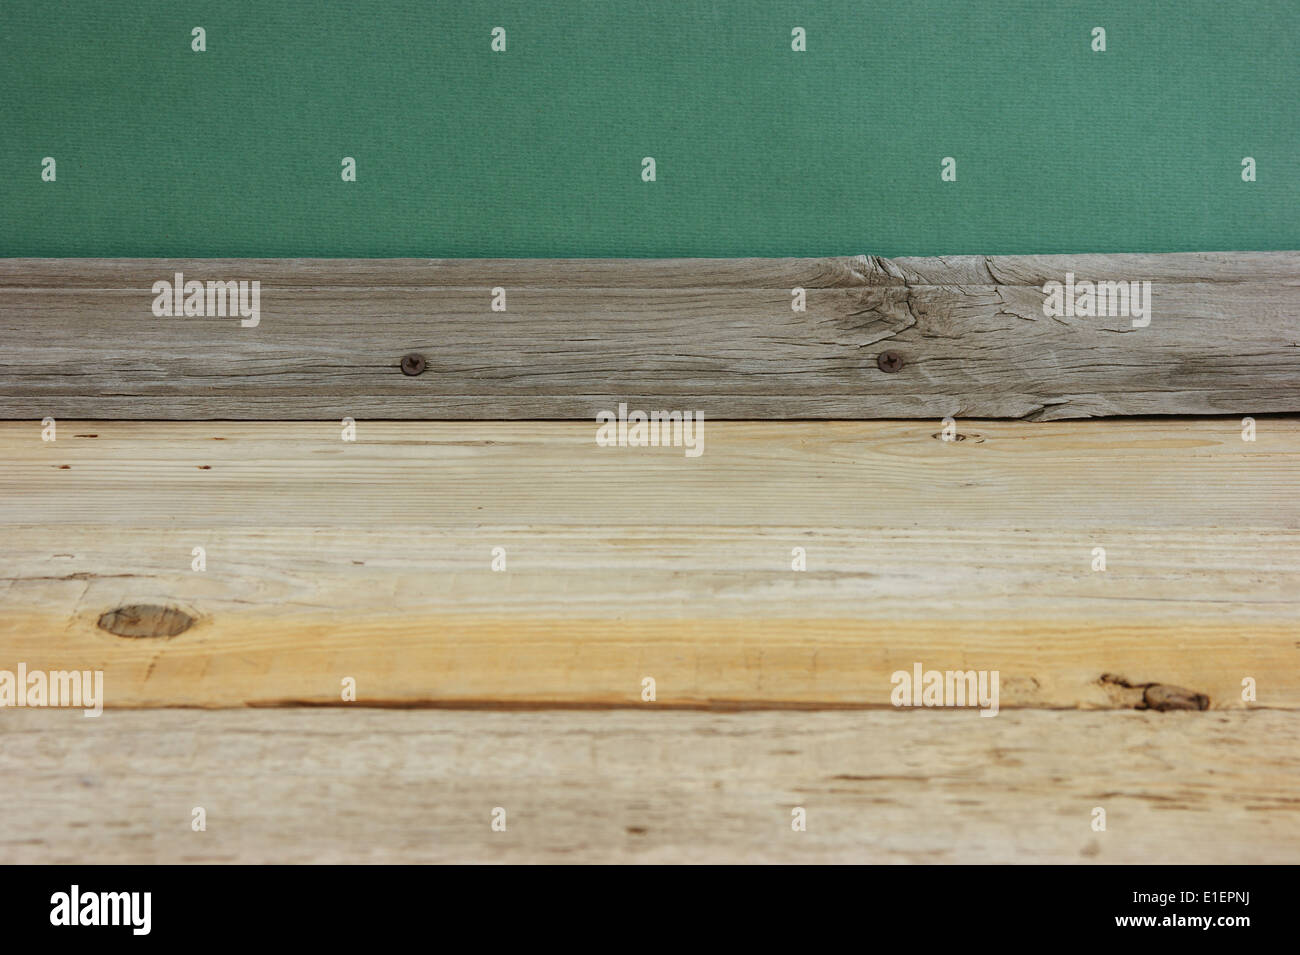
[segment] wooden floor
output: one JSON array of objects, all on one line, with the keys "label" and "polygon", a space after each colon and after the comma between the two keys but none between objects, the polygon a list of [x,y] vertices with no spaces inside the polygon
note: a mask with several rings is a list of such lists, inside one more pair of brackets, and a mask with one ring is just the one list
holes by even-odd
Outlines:
[{"label": "wooden floor", "polygon": [[[1146,683],[1186,688],[1217,709],[1242,708],[1242,679],[1256,679],[1261,706],[1300,708],[1300,497],[1300,421],[1262,418],[1255,442],[1244,442],[1236,419],[1155,420],[1061,423],[963,422],[960,441],[941,441],[937,422],[707,423],[704,455],[688,459],[679,448],[598,448],[592,423],[362,423],[352,444],[331,424],[62,422],[55,442],[41,442],[39,423],[0,423],[0,580],[6,612],[0,619],[0,648],[32,669],[104,669],[110,706],[217,706],[339,702],[342,679],[355,678],[359,701],[374,705],[640,705],[644,677],[656,680],[656,706],[889,706],[892,672],[913,668],[1000,670],[1003,707],[1130,707]],[[206,570],[194,571],[194,547],[205,548]],[[1096,547],[1105,548],[1106,570],[1094,570]],[[802,547],[807,570],[791,569]]]},{"label": "wooden floor", "polygon": [[[938,421],[706,423],[705,452],[597,447],[594,423],[363,422],[349,444],[334,424],[59,421],[56,442],[42,442],[39,422],[0,423],[0,669],[102,669],[107,710],[97,720],[64,710],[0,710],[0,763],[8,810],[0,819],[0,861],[465,861],[1300,862],[1300,419],[1260,417],[1255,442],[1243,441],[1239,418],[1141,419],[1051,423],[960,421],[960,440],[943,442]],[[1000,711],[893,708],[891,673],[924,668],[1000,671]],[[791,831],[793,808],[807,809],[807,832]],[[207,832],[191,831],[192,808],[205,808]],[[494,808],[507,810],[506,832],[491,829]],[[355,679],[357,702],[342,701],[344,679]],[[504,547],[506,570],[493,571],[493,547]],[[206,570],[192,570],[194,547],[205,548]],[[1107,830],[1092,829],[1095,808],[1106,810]]]},{"label": "wooden floor", "polygon": [[[991,720],[967,711],[878,711],[710,713],[624,710],[517,713],[351,709],[113,711],[94,721],[66,711],[12,711],[0,718],[0,774],[9,781],[0,827],[0,858],[7,862],[528,862],[1293,863],[1300,859],[1300,721],[1288,712],[1005,711]],[[791,831],[794,808],[806,810],[807,831]],[[193,809],[204,809],[206,831],[192,830]],[[493,810],[505,809],[505,831],[492,830]],[[1105,811],[1106,831],[1091,828],[1098,808]]]},{"label": "wooden floor", "polygon": [[[1237,862],[1300,863],[1300,252],[1153,255],[697,260],[0,260],[0,453],[0,862]],[[632,410],[704,411],[700,448],[600,446],[595,417],[624,403]],[[1047,314],[1047,282],[1151,282],[1149,319]],[[260,315],[158,313],[155,283],[179,273],[192,282],[260,281]],[[101,672],[104,712],[9,706],[17,673]],[[919,671],[997,677],[996,697],[976,706],[902,706],[897,677]]]}]

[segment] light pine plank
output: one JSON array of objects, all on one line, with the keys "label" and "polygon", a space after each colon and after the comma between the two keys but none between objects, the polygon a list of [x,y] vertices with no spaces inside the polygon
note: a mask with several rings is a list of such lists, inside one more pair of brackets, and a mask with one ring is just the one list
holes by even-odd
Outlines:
[{"label": "light pine plank", "polygon": [[[60,711],[17,711],[0,718],[0,777],[21,780],[0,816],[0,863],[555,862],[1191,863],[1224,864],[1297,863],[1300,854],[1300,716],[1284,712],[1175,713],[1020,711],[985,720],[963,712],[679,713],[646,711],[513,713],[351,710],[115,711],[95,720]],[[791,831],[791,809],[807,812],[807,831]],[[205,808],[207,831],[191,831],[192,809]],[[489,829],[495,807],[506,809],[506,832]],[[1096,807],[1106,810],[1106,831],[1091,830]]]},{"label": "light pine plank", "polygon": [[[0,416],[11,418],[324,419],[367,416],[398,419],[583,418],[626,401],[632,408],[701,410],[710,418],[863,418],[967,416],[1048,419],[1117,415],[1298,412],[1300,403],[1300,252],[992,257],[681,260],[0,260]],[[243,329],[236,317],[155,318],[151,285],[180,271],[189,279],[261,281],[261,324]],[[1050,318],[1043,315],[1044,282],[1063,281],[1069,271],[1080,280],[1152,282],[1151,325],[1133,329],[1129,317]],[[415,352],[428,360],[422,375],[402,375],[400,359]],[[881,372],[876,359],[887,350],[903,357],[898,373]],[[791,288],[807,289],[807,311],[792,312]],[[507,289],[507,312],[490,310],[494,287]]]},{"label": "light pine plank", "polygon": [[[57,442],[41,442],[39,422],[0,424],[0,669],[104,669],[108,706],[339,704],[341,680],[354,677],[361,702],[386,706],[639,706],[643,677],[656,679],[659,707],[888,707],[896,669],[998,669],[1003,707],[1126,708],[1152,704],[1180,687],[1215,710],[1243,708],[1242,679],[1257,681],[1259,707],[1300,707],[1300,502],[1300,420],[1260,419],[1256,442],[1243,441],[1237,420],[1116,420],[1071,423],[961,422],[961,441],[941,442],[938,422],[706,423],[704,455],[690,459],[679,449],[597,448],[592,424],[359,422],[357,443],[342,442],[336,424],[61,422]],[[170,637],[115,636],[115,632],[173,632],[176,620],[132,622],[131,606],[164,606],[195,621]],[[791,571],[792,547],[807,549],[807,572]],[[506,548],[507,571],[491,571],[492,547]],[[207,570],[191,571],[193,547],[206,548]],[[1091,570],[1095,546],[1107,548],[1107,571]]]}]

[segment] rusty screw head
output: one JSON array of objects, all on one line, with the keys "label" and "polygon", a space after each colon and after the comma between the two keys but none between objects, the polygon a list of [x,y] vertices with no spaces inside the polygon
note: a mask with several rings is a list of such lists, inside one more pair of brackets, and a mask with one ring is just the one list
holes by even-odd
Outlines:
[{"label": "rusty screw head", "polygon": [[904,364],[902,356],[893,351],[886,351],[877,356],[877,365],[880,370],[887,373],[895,373],[901,370]]},{"label": "rusty screw head", "polygon": [[426,367],[426,361],[424,357],[418,354],[411,353],[402,357],[400,361],[400,367],[403,374],[409,376],[416,376],[422,373]]}]

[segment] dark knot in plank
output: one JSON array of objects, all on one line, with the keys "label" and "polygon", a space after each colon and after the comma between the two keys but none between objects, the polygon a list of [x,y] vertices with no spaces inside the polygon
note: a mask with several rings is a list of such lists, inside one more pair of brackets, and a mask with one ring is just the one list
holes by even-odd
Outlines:
[{"label": "dark knot in plank", "polygon": [[107,612],[99,616],[98,627],[121,637],[140,638],[172,637],[185,631],[195,622],[195,618],[184,611],[172,607],[150,604],[136,604],[124,606]]},{"label": "dark knot in plank", "polygon": [[1121,676],[1105,672],[1098,681],[1103,686],[1110,685],[1133,691],[1141,691],[1141,696],[1124,701],[1133,703],[1134,709],[1163,712],[1173,710],[1207,710],[1211,704],[1208,695],[1178,686],[1151,682],[1136,684]]}]

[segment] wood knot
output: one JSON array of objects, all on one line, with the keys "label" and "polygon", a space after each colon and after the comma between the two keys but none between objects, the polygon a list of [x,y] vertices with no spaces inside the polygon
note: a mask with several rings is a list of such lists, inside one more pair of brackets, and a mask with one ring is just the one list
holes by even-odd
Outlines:
[{"label": "wood knot", "polygon": [[98,620],[98,627],[120,637],[133,638],[170,638],[183,632],[193,625],[196,618],[177,608],[152,604],[136,604],[120,607],[102,614]]},{"label": "wood knot", "polygon": [[1155,684],[1145,687],[1143,701],[1146,708],[1158,711],[1179,710],[1206,710],[1209,706],[1209,699],[1207,695],[1195,692],[1182,687],[1159,684]]},{"label": "wood knot", "polygon": [[1152,682],[1135,684],[1121,676],[1107,673],[1101,676],[1098,682],[1104,686],[1118,687],[1128,691],[1127,699],[1117,700],[1126,703],[1131,703],[1134,709],[1162,712],[1173,710],[1195,710],[1202,711],[1209,708],[1210,701],[1208,696],[1182,687]]}]

